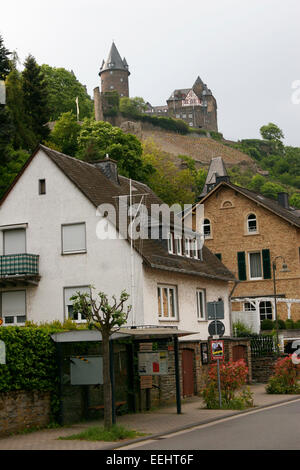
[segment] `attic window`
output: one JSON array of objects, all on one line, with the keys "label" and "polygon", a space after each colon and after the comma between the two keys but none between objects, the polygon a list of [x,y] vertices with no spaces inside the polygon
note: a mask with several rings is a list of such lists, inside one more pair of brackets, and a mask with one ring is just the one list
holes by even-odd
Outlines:
[{"label": "attic window", "polygon": [[39,179],[39,195],[42,195],[46,194],[46,180],[44,179]]}]

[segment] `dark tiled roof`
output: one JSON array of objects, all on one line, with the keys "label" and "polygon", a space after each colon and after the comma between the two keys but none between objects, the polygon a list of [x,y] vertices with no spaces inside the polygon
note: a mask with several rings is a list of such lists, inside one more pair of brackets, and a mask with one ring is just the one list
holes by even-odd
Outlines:
[{"label": "dark tiled roof", "polygon": [[123,61],[116,47],[114,42],[113,41],[107,60],[103,62],[101,68],[100,73],[104,71],[105,70],[112,70],[116,69],[129,71],[128,70],[128,65],[125,58],[124,57]]},{"label": "dark tiled roof", "polygon": [[[48,156],[90,201],[96,207],[104,203],[114,204],[117,210],[117,196],[129,195],[130,187],[130,180],[123,176],[119,176],[120,185],[116,184],[104,176],[100,169],[90,164],[40,145],[40,147]],[[153,268],[177,272],[228,281],[235,279],[233,274],[224,266],[218,258],[213,255],[207,247],[203,247],[203,261],[176,255],[169,254],[162,243],[158,240],[147,239],[145,240],[138,240],[134,242],[135,249],[140,253],[147,265]],[[145,197],[143,202],[146,206],[150,213],[151,204],[162,204],[162,202],[148,186],[142,183],[136,181],[132,181],[132,186],[136,189],[132,193],[134,202],[135,194],[144,195]],[[137,202],[141,199],[139,195]]]},{"label": "dark tiled roof", "polygon": [[293,209],[294,208],[287,209],[282,206],[275,200],[266,197],[260,194],[227,182],[221,182],[200,201],[200,203],[205,202],[205,199],[209,197],[214,192],[218,190],[223,186],[226,186],[239,192],[277,215],[282,218],[300,228],[300,218],[298,214],[298,211]]}]

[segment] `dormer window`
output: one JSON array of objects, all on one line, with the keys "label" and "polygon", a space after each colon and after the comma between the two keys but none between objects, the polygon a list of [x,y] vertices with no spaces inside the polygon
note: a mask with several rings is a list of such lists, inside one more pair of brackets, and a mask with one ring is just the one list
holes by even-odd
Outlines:
[{"label": "dormer window", "polygon": [[247,218],[247,227],[248,233],[253,233],[257,232],[257,222],[256,215],[254,214],[249,214]]},{"label": "dormer window", "polygon": [[175,238],[175,244],[176,250],[176,254],[181,256],[182,254],[182,239],[180,238]]},{"label": "dormer window", "polygon": [[191,240],[188,238],[186,238],[185,241],[185,255],[188,257],[192,256],[191,255]]},{"label": "dormer window", "polygon": [[169,253],[174,254],[174,234],[170,232],[169,231],[168,238],[168,249]]}]

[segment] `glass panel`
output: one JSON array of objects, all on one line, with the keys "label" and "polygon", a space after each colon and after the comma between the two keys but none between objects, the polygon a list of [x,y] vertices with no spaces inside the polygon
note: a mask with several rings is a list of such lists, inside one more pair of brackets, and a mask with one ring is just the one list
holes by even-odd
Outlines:
[{"label": "glass panel", "polygon": [[252,214],[248,216],[248,231],[251,232],[256,232],[257,230],[256,216],[253,214]]},{"label": "glass panel", "polygon": [[20,315],[19,315],[15,318],[17,319],[17,323],[25,323],[26,321],[26,316]]},{"label": "glass panel", "polygon": [[77,287],[65,288],[64,291],[65,301],[66,317],[75,321],[79,321],[85,318],[84,317],[84,316],[80,314],[76,313],[76,315],[73,311],[73,301],[69,299],[78,292],[82,294],[86,293],[90,294],[90,289],[87,287],[81,286],[83,287]]},{"label": "glass panel", "polygon": [[171,288],[169,289],[170,307],[170,315],[172,318],[176,317],[176,313],[175,298],[175,293],[173,288]]},{"label": "glass panel", "polygon": [[163,315],[164,317],[168,317],[168,290],[167,288],[163,288],[163,299],[162,297],[163,305]]},{"label": "glass panel", "polygon": [[86,242],[85,225],[83,222],[82,224],[78,224],[62,226],[63,248],[63,252],[83,251],[86,250]]},{"label": "glass panel", "polygon": [[4,255],[26,253],[26,233],[25,229],[15,229],[11,230],[3,231],[4,235]]},{"label": "glass panel", "polygon": [[158,316],[160,317],[162,316],[161,305],[161,289],[162,288],[158,287]]},{"label": "glass panel", "polygon": [[244,305],[244,311],[255,311],[256,309],[255,305],[249,302],[245,302]]},{"label": "glass panel", "polygon": [[272,305],[270,301],[261,301],[259,305],[260,314],[260,318],[261,320],[268,319],[273,319],[272,310]]},{"label": "glass panel", "polygon": [[4,323],[7,324],[13,324],[14,322],[14,316],[5,316],[4,319]]},{"label": "glass panel", "polygon": [[250,277],[253,278],[261,278],[262,276],[261,258],[261,254],[259,253],[250,253],[249,257],[250,261]]}]

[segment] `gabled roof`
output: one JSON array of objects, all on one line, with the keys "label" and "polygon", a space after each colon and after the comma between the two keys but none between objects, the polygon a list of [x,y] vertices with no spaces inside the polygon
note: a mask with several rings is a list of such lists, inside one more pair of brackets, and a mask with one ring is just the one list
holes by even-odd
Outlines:
[{"label": "gabled roof", "polygon": [[[9,189],[0,202],[0,206],[4,202],[6,198],[39,150],[42,150],[51,160],[66,176],[85,196],[95,207],[105,203],[113,204],[118,215],[118,196],[128,196],[130,189],[130,179],[119,175],[119,184],[114,183],[103,174],[101,170],[94,165],[66,155],[40,144],[27,162]],[[143,259],[145,264],[152,268],[193,275],[227,281],[235,279],[233,274],[224,266],[218,258],[213,255],[207,247],[203,246],[203,261],[182,256],[170,254],[164,246],[159,240],[146,239],[134,241],[134,248],[139,252]],[[134,188],[133,194],[133,202],[140,202],[141,196],[145,196],[143,202],[150,213],[151,205],[163,203],[147,185],[136,181],[131,181]],[[135,194],[140,196],[135,201]]]},{"label": "gabled roof", "polygon": [[107,61],[103,61],[100,71],[100,73],[101,73],[106,70],[123,70],[128,71],[128,66],[125,57],[123,61],[120,55],[114,42],[113,41],[110,51],[106,60]]},{"label": "gabled roof", "polygon": [[222,181],[211,190],[207,195],[203,197],[199,203],[204,204],[205,202],[210,196],[224,187],[228,187],[238,192],[268,210],[295,226],[300,227],[300,218],[297,210],[295,210],[292,208],[286,209],[282,206],[276,201],[272,199],[266,197],[260,194],[241,187],[233,184],[229,182]]}]

